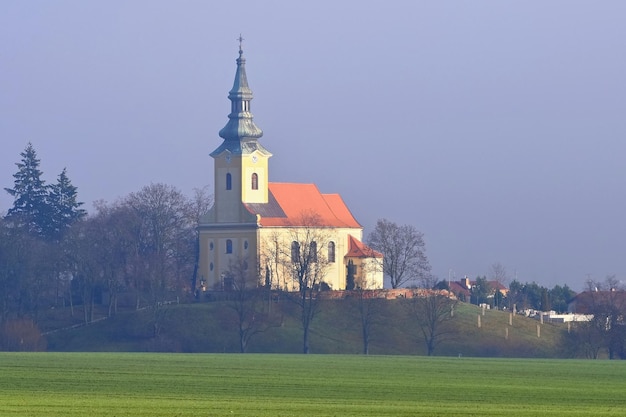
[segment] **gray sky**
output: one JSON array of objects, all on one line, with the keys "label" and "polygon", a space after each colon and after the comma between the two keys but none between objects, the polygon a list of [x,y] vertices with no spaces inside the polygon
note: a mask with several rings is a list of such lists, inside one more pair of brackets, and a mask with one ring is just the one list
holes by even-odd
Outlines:
[{"label": "gray sky", "polygon": [[[509,277],[550,286],[565,283],[581,291],[587,278],[602,279],[610,273],[626,281],[626,180],[624,158],[626,154],[626,1],[551,1],[307,1],[65,1],[3,0],[0,6],[0,185],[11,188],[19,154],[30,140],[37,150],[44,176],[50,184],[65,166],[88,210],[98,198],[111,202],[152,182],[172,184],[190,196],[193,188],[213,184],[211,152],[222,142],[217,133],[226,124],[239,35],[243,33],[248,78],[255,97],[251,105],[256,124],[265,131],[261,142],[275,155],[270,161],[271,181],[315,182],[323,192],[339,192],[368,233],[378,218],[385,217],[400,224],[410,224],[424,232],[433,272],[441,278],[484,275],[496,261],[506,266]],[[0,212],[11,208],[12,198],[0,192]]]}]

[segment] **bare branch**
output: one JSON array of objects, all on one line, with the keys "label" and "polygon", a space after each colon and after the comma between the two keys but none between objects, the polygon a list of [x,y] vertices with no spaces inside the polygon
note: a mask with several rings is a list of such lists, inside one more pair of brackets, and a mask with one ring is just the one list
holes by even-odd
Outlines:
[{"label": "bare branch", "polygon": [[383,273],[389,277],[392,288],[398,288],[414,280],[419,282],[430,270],[430,265],[425,253],[425,245],[422,233],[416,230],[414,226],[406,225],[400,226],[386,219],[379,219],[374,230],[368,237],[368,245],[383,254]]}]

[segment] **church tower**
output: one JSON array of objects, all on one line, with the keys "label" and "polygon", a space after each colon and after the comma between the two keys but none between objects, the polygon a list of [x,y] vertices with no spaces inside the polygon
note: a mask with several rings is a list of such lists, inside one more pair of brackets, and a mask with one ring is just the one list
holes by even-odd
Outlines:
[{"label": "church tower", "polygon": [[229,93],[228,97],[231,102],[231,109],[226,126],[220,130],[219,135],[225,141],[209,155],[214,158],[215,219],[218,223],[227,222],[240,222],[245,214],[241,213],[242,203],[268,203],[268,160],[273,155],[261,145],[258,140],[264,133],[255,125],[250,108],[250,103],[253,97],[252,92],[248,85],[242,47],[243,38],[239,37],[239,56],[236,61],[237,67],[233,86]]},{"label": "church tower", "polygon": [[[222,142],[210,155],[214,161],[214,203],[211,209],[201,217],[198,227],[199,243],[198,287],[193,287],[202,291],[232,290],[236,279],[241,278],[255,280],[257,284],[268,285],[273,289],[294,290],[297,286],[292,277],[291,258],[295,246],[316,248],[314,262],[324,266],[324,282],[332,289],[346,289],[346,265],[353,267],[355,278],[367,283],[367,288],[382,288],[382,271],[372,267],[380,256],[360,242],[363,228],[356,220],[339,194],[322,194],[315,184],[303,184],[284,182],[269,182],[268,160],[273,155],[258,142],[264,133],[254,123],[250,105],[253,95],[249,88],[240,36],[236,71],[233,86],[228,95],[231,105],[227,123],[219,132]],[[295,241],[297,235],[313,237],[313,242]],[[311,215],[315,216],[315,225],[307,220]]]}]

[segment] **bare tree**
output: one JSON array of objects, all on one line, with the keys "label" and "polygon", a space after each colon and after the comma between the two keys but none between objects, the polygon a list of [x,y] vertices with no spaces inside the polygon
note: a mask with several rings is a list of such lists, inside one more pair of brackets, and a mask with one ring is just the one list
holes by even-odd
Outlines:
[{"label": "bare tree", "polygon": [[193,239],[195,228],[194,223],[185,215],[190,211],[189,202],[177,188],[157,183],[142,188],[139,192],[133,193],[126,197],[123,203],[132,209],[141,221],[141,225],[137,232],[140,240],[139,252],[141,256],[143,271],[139,271],[143,279],[142,285],[148,291],[149,299],[149,305],[154,307],[160,305],[175,293],[179,292],[185,284],[189,285],[190,281],[184,279],[192,275],[192,263],[180,262],[180,259],[193,259]]},{"label": "bare tree", "polygon": [[36,320],[38,312],[44,298],[53,296],[55,287],[54,273],[56,252],[50,250],[52,245],[31,234],[26,227],[20,227],[19,222],[14,217],[0,219],[0,325],[7,319],[22,317],[26,315]]},{"label": "bare tree", "polygon": [[188,207],[188,211],[187,216],[194,226],[193,242],[194,250],[194,262],[191,286],[191,291],[194,292],[197,287],[197,276],[198,272],[200,255],[199,234],[198,225],[199,225],[201,216],[208,212],[213,203],[213,197],[209,192],[208,186],[204,186],[206,187],[194,189],[194,195]]},{"label": "bare tree", "polygon": [[[296,291],[288,294],[290,300],[297,304],[300,310],[303,333],[303,353],[309,353],[310,349],[309,343],[310,327],[312,322],[319,310],[320,304],[319,292],[324,286],[324,278],[330,264],[325,251],[331,234],[332,228],[322,226],[321,220],[317,214],[312,212],[303,212],[299,218],[293,224],[283,238],[276,236],[275,245],[270,245],[269,252],[274,251],[274,254],[266,254],[265,258],[276,263],[276,269],[285,271],[291,282],[285,282],[285,287],[292,288]],[[290,239],[286,243],[285,239]]]},{"label": "bare tree", "polygon": [[494,290],[494,304],[496,308],[500,307],[503,296],[501,292],[499,287],[507,285],[508,279],[506,268],[499,262],[497,262],[491,265],[490,270],[489,276],[490,280],[496,283]]},{"label": "bare tree", "polygon": [[262,289],[258,287],[259,277],[253,271],[259,270],[256,268],[250,268],[246,259],[237,259],[235,262],[231,263],[226,274],[232,283],[232,290],[229,299],[229,306],[234,312],[236,316],[240,349],[240,353],[245,353],[253,336],[266,331],[271,327],[277,327],[277,322],[270,317],[269,312],[263,311]]},{"label": "bare tree", "polygon": [[626,359],[626,324],[624,318],[626,311],[626,291],[615,275],[608,275],[603,282],[590,280],[587,283],[588,291],[578,296],[582,297],[588,311],[593,317],[590,322],[580,328],[579,336],[582,343],[586,346],[586,350],[594,353],[593,358],[597,357],[600,347],[605,349],[610,359],[621,358]]},{"label": "bare tree", "polygon": [[507,281],[507,273],[506,269],[500,262],[496,262],[490,266],[490,271],[489,278],[493,281],[495,281],[504,285]]},{"label": "bare tree", "polygon": [[72,280],[69,296],[71,301],[76,292],[82,302],[84,323],[88,324],[94,320],[95,292],[104,274],[102,267],[105,263],[102,258],[108,248],[103,243],[101,232],[102,228],[97,218],[89,217],[72,226],[67,236],[67,242],[71,266]]},{"label": "bare tree", "polygon": [[95,205],[96,214],[88,218],[98,226],[96,232],[100,241],[98,255],[99,261],[101,265],[102,275],[108,291],[108,315],[112,317],[117,311],[118,294],[133,281],[133,276],[137,270],[141,270],[138,266],[142,264],[138,256],[138,249],[140,245],[140,231],[142,221],[138,216],[136,212],[126,205],[120,203],[110,204],[99,202]]},{"label": "bare tree", "polygon": [[423,283],[424,289],[417,289],[411,302],[411,311],[417,325],[423,337],[427,350],[427,355],[432,357],[437,346],[448,337],[453,334],[453,327],[449,326],[449,322],[453,319],[457,300],[451,297],[450,293],[432,289],[436,284],[436,279],[431,276],[423,278]]},{"label": "bare tree", "polygon": [[[367,290],[371,287],[367,282],[363,282],[357,279],[355,283],[355,287],[353,291],[354,297],[352,298],[353,304],[359,313],[361,328],[363,347],[363,354],[369,355],[369,346],[372,332],[375,326],[381,322],[379,320],[381,311],[384,305],[384,299],[380,298],[383,289],[377,289]],[[368,276],[363,274],[362,277]]]},{"label": "bare tree", "polygon": [[411,225],[399,225],[386,219],[379,219],[373,232],[368,235],[367,241],[369,246],[383,254],[383,273],[389,277],[392,288],[401,287],[411,280],[420,280],[430,272],[430,265],[426,256],[423,234]]},{"label": "bare tree", "polygon": [[27,249],[30,245],[31,238],[29,234],[25,233],[20,229],[11,225],[9,220],[0,218],[0,327],[6,321],[11,318],[10,314],[15,312],[23,278],[23,272],[29,259],[27,255],[29,253]]}]

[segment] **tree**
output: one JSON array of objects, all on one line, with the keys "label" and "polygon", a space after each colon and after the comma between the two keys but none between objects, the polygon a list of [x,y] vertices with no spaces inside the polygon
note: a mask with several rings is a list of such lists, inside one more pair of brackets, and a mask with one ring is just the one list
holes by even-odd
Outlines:
[{"label": "tree", "polygon": [[42,178],[42,172],[39,168],[40,164],[37,154],[32,144],[30,142],[21,154],[22,158],[21,162],[16,163],[18,170],[13,176],[15,180],[13,188],[4,188],[14,199],[13,207],[8,210],[7,216],[16,219],[19,226],[25,227],[31,233],[38,236],[45,236],[49,233],[51,228],[50,219],[50,207],[47,200],[48,196],[48,188]]},{"label": "tree", "polygon": [[567,312],[568,308],[568,302],[575,296],[575,292],[570,289],[565,283],[563,286],[555,285],[553,289],[549,290],[549,298],[552,309],[559,313],[563,313]]},{"label": "tree", "polygon": [[527,302],[528,307],[537,310],[541,310],[542,308],[541,296],[543,289],[543,287],[534,282],[524,284],[524,292],[525,298]]},{"label": "tree", "polygon": [[433,277],[426,277],[422,280],[424,289],[416,290],[414,296],[410,302],[412,315],[424,339],[427,350],[427,355],[432,357],[437,346],[444,340],[452,334],[453,330],[448,324],[454,318],[454,310],[458,301],[451,298],[440,290],[433,290],[437,280]]},{"label": "tree", "polygon": [[480,276],[476,278],[475,283],[472,287],[470,291],[471,303],[478,305],[489,302],[489,297],[492,293],[492,289],[485,276],[481,277]]},{"label": "tree", "polygon": [[20,318],[26,315],[36,321],[41,307],[45,298],[52,297],[54,288],[52,279],[55,259],[55,253],[51,244],[30,233],[19,221],[17,217],[9,217],[0,220],[0,299],[1,303],[0,322],[10,318]]},{"label": "tree", "polygon": [[494,305],[496,308],[501,307],[502,295],[499,288],[501,286],[506,286],[508,279],[506,269],[500,262],[496,262],[490,266],[490,280],[496,283],[496,288],[494,288]]},{"label": "tree", "polygon": [[78,220],[86,216],[86,211],[80,207],[84,204],[77,200],[77,187],[73,186],[67,175],[67,171],[65,167],[59,175],[56,183],[50,186],[48,199],[49,201],[51,215],[50,224],[50,235],[57,240],[61,238],[72,224]]},{"label": "tree", "polygon": [[591,321],[586,322],[576,322],[571,330],[569,334],[565,335],[566,347],[573,350],[573,353],[580,354],[587,359],[598,359],[604,343],[603,337],[604,333],[604,329],[598,327],[597,322]]},{"label": "tree", "polygon": [[383,308],[384,300],[379,297],[383,290],[381,289],[366,290],[375,286],[366,281],[368,274],[366,273],[361,274],[361,279],[355,280],[353,270],[352,272],[350,263],[347,268],[347,281],[352,274],[353,291],[354,297],[351,299],[359,314],[361,328],[363,347],[363,354],[369,355],[369,346],[372,332],[375,325],[379,324],[380,313]]},{"label": "tree", "polygon": [[39,167],[40,161],[32,144],[29,143],[21,155],[21,162],[17,163],[18,172],[14,174],[14,188],[4,188],[14,199],[13,207],[9,210],[5,218],[17,232],[20,241],[26,237],[21,234],[21,230],[36,239],[28,244],[28,248],[25,252],[27,259],[22,260],[22,265],[39,265],[20,281],[19,309],[27,308],[32,317],[36,317],[40,302],[46,297],[54,296],[57,303],[62,280],[67,269],[65,253],[60,243],[63,235],[72,223],[86,214],[76,199],[76,187],[72,186],[65,169],[60,174],[57,183],[50,186],[46,185]]},{"label": "tree", "polygon": [[264,312],[262,308],[262,290],[258,287],[259,277],[253,272],[245,259],[238,259],[230,265],[227,272],[228,277],[232,283],[232,290],[229,298],[228,305],[232,309],[236,316],[240,348],[240,353],[245,353],[253,336],[260,333],[264,332],[271,327],[277,326],[272,320],[268,313]]},{"label": "tree", "polygon": [[506,297],[506,302],[510,310],[514,311],[518,309],[523,308],[522,301],[523,303],[523,284],[518,281],[514,279],[509,285],[509,290]]},{"label": "tree", "polygon": [[28,304],[25,297],[33,275],[39,269],[35,261],[40,257],[35,255],[40,245],[38,239],[24,229],[16,226],[10,219],[0,219],[0,325],[9,319],[18,317],[24,314]]},{"label": "tree", "polygon": [[509,291],[507,295],[507,301],[509,308],[513,309],[514,307],[518,310],[522,310],[530,308],[537,310],[542,309],[542,295],[543,287],[541,287],[535,282],[523,284],[516,280],[513,280],[509,286]]},{"label": "tree", "polygon": [[195,223],[185,214],[190,212],[189,202],[179,190],[174,187],[158,183],[143,187],[139,192],[132,193],[121,202],[132,210],[140,221],[136,231],[139,243],[138,251],[141,258],[140,270],[136,271],[138,277],[142,281],[136,283],[148,291],[149,305],[154,307],[160,305],[172,295],[180,291],[191,282],[193,263],[188,261],[194,258],[194,247]]},{"label": "tree", "polygon": [[85,211],[79,207],[84,203],[77,201],[77,188],[72,185],[65,168],[59,175],[56,183],[48,186],[42,178],[42,173],[39,167],[40,161],[33,146],[30,142],[21,154],[22,158],[21,162],[17,163],[18,171],[14,176],[14,188],[4,188],[14,199],[13,207],[7,212],[7,216],[18,220],[18,225],[26,228],[30,233],[47,240],[58,242],[72,223],[86,215]]},{"label": "tree", "polygon": [[618,357],[622,359],[626,359],[626,323],[624,319],[626,312],[626,292],[624,288],[614,275],[608,275],[603,282],[591,280],[587,282],[588,291],[586,292],[588,308],[593,317],[588,326],[587,330],[590,335],[586,335],[587,340],[591,335],[596,335],[600,341],[601,346],[605,348],[610,359],[614,359]]},{"label": "tree", "polygon": [[370,247],[384,255],[382,268],[385,275],[389,277],[392,288],[401,287],[411,280],[418,280],[426,276],[431,269],[425,253],[425,245],[422,233],[410,225],[399,225],[386,219],[379,219],[374,230],[368,236],[367,242]]},{"label": "tree", "polygon": [[309,341],[311,323],[319,311],[320,305],[319,292],[325,287],[324,278],[330,264],[325,252],[331,232],[330,228],[322,228],[319,216],[313,212],[303,212],[290,228],[288,233],[289,239],[288,246],[281,241],[277,241],[273,247],[277,254],[266,256],[267,260],[273,261],[289,274],[296,292],[289,294],[289,299],[299,307],[301,316],[301,324],[303,331],[303,353],[307,354],[310,350]]},{"label": "tree", "polygon": [[73,315],[73,300],[75,295],[83,305],[83,323],[88,324],[94,320],[95,308],[95,298],[96,290],[101,284],[105,274],[106,260],[109,248],[102,233],[103,229],[101,219],[97,217],[89,217],[74,224],[66,238],[66,246],[69,253],[68,262],[71,267],[71,282],[68,295]]},{"label": "tree", "polygon": [[540,310],[543,311],[549,311],[551,310],[551,306],[548,289],[544,287],[541,287],[541,299]]},{"label": "tree", "polygon": [[93,225],[88,230],[93,233],[92,239],[96,242],[95,247],[99,248],[92,254],[99,266],[102,279],[102,284],[108,292],[108,315],[112,317],[117,311],[118,295],[123,289],[138,281],[136,277],[143,269],[143,262],[139,256],[140,236],[141,221],[136,212],[129,207],[119,202],[112,204],[98,201],[95,205],[96,213],[86,220]]},{"label": "tree", "polygon": [[188,211],[187,216],[194,226],[193,242],[194,252],[194,262],[191,286],[191,291],[195,292],[197,285],[197,275],[199,266],[200,254],[199,233],[198,226],[203,215],[208,212],[213,203],[213,198],[208,191],[208,187],[194,189],[194,195],[188,206]]}]

